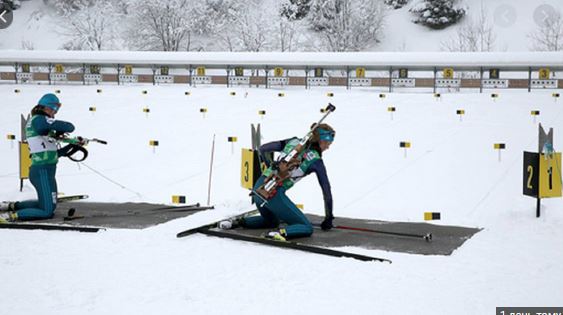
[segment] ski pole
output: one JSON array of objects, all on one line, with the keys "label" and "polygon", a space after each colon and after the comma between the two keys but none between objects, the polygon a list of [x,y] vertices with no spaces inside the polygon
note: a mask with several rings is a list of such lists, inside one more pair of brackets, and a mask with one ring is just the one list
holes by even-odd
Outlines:
[{"label": "ski pole", "polygon": [[[406,237],[421,238],[428,242],[432,241],[432,235],[431,233],[423,234],[425,235],[419,234],[404,233],[398,232],[394,232],[377,230],[365,228],[352,227],[348,226],[346,226],[338,225],[333,227],[336,229],[349,230],[362,232],[375,233]],[[316,226],[320,226],[320,224],[313,224]]]},{"label": "ski pole", "polygon": [[209,173],[208,188],[207,204],[209,207],[210,203],[211,183],[212,177],[213,162],[214,156],[215,137],[215,134],[214,133],[213,137],[211,154],[210,165]]}]

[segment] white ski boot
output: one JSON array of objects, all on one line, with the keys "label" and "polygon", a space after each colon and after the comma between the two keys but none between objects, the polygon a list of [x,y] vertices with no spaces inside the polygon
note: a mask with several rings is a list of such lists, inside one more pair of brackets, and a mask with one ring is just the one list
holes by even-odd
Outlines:
[{"label": "white ski boot", "polygon": [[16,205],[12,202],[11,202],[4,201],[0,202],[0,211],[13,211],[15,210],[14,206]]}]

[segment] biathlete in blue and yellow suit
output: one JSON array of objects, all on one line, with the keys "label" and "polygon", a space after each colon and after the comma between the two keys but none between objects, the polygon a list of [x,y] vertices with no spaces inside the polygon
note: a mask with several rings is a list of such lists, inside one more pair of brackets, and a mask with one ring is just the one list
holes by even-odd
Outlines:
[{"label": "biathlete in blue and yellow suit", "polygon": [[[31,165],[29,171],[29,178],[37,193],[38,199],[19,202],[3,202],[0,206],[0,210],[9,211],[0,213],[0,223],[21,220],[31,220],[52,218],[57,204],[57,184],[55,178],[58,159],[58,136],[74,131],[75,127],[72,123],[53,119],[61,105],[57,96],[53,94],[45,94],[31,112],[31,117],[26,124],[25,131],[31,155]],[[64,142],[75,143],[82,143],[77,139],[65,139]]]},{"label": "biathlete in blue and yellow suit", "polygon": [[[323,152],[328,150],[334,140],[335,130],[327,124],[321,124],[316,128],[310,141],[310,145],[299,155],[300,165],[292,171],[290,177],[284,181],[282,186],[278,188],[276,194],[262,206],[263,200],[257,196],[253,196],[254,201],[258,206],[260,216],[248,217],[241,220],[238,224],[246,228],[275,228],[264,236],[279,240],[310,236],[313,232],[313,227],[311,223],[303,213],[286,195],[286,191],[301,179],[311,173],[315,173],[322,190],[324,202],[325,218],[321,224],[322,230],[330,230],[333,226],[333,202],[330,184],[322,157]],[[260,147],[261,160],[266,162],[268,168],[256,182],[254,190],[258,189],[273,171],[267,157],[273,152],[282,152],[288,154],[301,140],[297,138],[291,138],[285,140],[272,142],[265,144]],[[281,221],[288,225],[282,229],[277,229]]]}]

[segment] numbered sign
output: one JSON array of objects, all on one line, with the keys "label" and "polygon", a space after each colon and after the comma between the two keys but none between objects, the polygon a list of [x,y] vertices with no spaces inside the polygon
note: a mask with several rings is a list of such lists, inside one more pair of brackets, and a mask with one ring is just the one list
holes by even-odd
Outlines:
[{"label": "numbered sign", "polygon": [[355,73],[356,71],[356,77],[359,78],[365,78],[365,68],[357,67]]},{"label": "numbered sign", "polygon": [[399,78],[404,79],[408,78],[408,69],[404,68],[400,69],[399,70]]},{"label": "numbered sign", "polygon": [[241,67],[237,67],[234,69],[235,75],[236,76],[244,76],[244,69]]},{"label": "numbered sign", "polygon": [[524,152],[524,166],[523,191],[524,195],[534,197],[545,198],[560,197],[562,196],[561,165],[561,153],[554,153],[551,157],[541,154],[530,152]]},{"label": "numbered sign", "polygon": [[131,65],[125,65],[124,70],[125,68],[125,74],[127,75],[131,75],[132,73],[132,69],[133,69]]},{"label": "numbered sign", "polygon": [[550,79],[550,69],[548,68],[543,68],[539,69],[539,79],[542,80],[546,80]]},{"label": "numbered sign", "polygon": [[523,161],[524,161],[523,168],[523,194],[529,196],[534,197],[538,197],[539,187],[539,154],[532,152],[526,152],[525,150]]},{"label": "numbered sign", "polygon": [[284,69],[280,67],[276,67],[275,69],[274,67],[274,75],[275,77],[279,77],[283,76],[284,72]]},{"label": "numbered sign", "polygon": [[90,72],[90,74],[100,74],[100,66],[98,65],[91,65],[89,66]]},{"label": "numbered sign", "polygon": [[169,74],[169,67],[167,66],[161,66],[160,69],[160,74],[164,76],[170,75]]},{"label": "numbered sign", "polygon": [[454,69],[452,68],[444,68],[443,71],[443,78],[448,79],[453,79],[454,75]]},{"label": "numbered sign", "polygon": [[64,66],[61,64],[56,64],[55,67],[55,72],[58,73],[64,73]]},{"label": "numbered sign", "polygon": [[489,69],[489,79],[499,79],[500,77],[500,73],[499,69],[493,68],[494,69]]},{"label": "numbered sign", "polygon": [[261,174],[260,166],[259,164],[258,153],[250,149],[243,148],[241,151],[242,152],[241,165],[241,186],[248,189],[252,189]]},{"label": "numbered sign", "polygon": [[555,153],[551,155],[540,154],[539,173],[539,194],[540,198],[547,198],[560,197],[562,196],[561,165],[561,153]]},{"label": "numbered sign", "polygon": [[197,76],[205,76],[206,71],[205,67],[204,67],[201,66],[196,68],[196,72]]},{"label": "numbered sign", "polygon": [[27,73],[31,72],[30,71],[30,65],[28,64],[22,64],[22,72]]},{"label": "numbered sign", "polygon": [[314,76],[317,77],[323,77],[324,73],[324,72],[323,68],[315,68],[314,71]]}]

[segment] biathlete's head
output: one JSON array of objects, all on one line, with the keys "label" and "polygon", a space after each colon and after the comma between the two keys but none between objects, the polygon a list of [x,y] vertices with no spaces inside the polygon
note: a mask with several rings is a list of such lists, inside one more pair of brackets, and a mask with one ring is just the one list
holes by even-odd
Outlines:
[{"label": "biathlete's head", "polygon": [[[334,140],[335,136],[335,130],[329,125],[324,123],[317,126],[314,131],[311,141],[313,144],[317,143],[321,152],[328,150],[330,146]],[[312,128],[314,128],[316,124],[312,124]]]},{"label": "biathlete's head", "polygon": [[54,116],[58,111],[60,108],[62,104],[60,102],[59,98],[55,95],[51,93],[50,93],[43,95],[38,102],[36,108],[38,107],[50,117],[54,117]]}]

